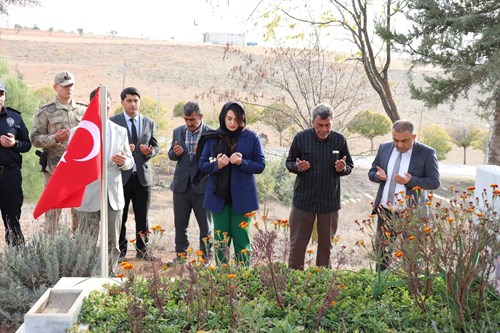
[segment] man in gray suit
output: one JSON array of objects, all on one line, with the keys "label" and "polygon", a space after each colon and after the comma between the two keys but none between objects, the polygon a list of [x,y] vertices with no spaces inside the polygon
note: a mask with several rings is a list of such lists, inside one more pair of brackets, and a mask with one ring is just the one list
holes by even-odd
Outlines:
[{"label": "man in gray suit", "polygon": [[173,192],[174,224],[175,226],[175,252],[185,254],[189,246],[188,233],[188,228],[191,211],[193,211],[197,220],[200,231],[199,247],[204,253],[205,257],[210,257],[211,253],[208,236],[211,235],[211,213],[203,207],[205,185],[208,178],[206,175],[198,184],[193,184],[193,179],[198,171],[198,164],[195,159],[195,155],[198,141],[202,134],[211,128],[202,122],[203,115],[197,102],[189,101],[183,106],[185,124],[174,129],[173,134],[172,143],[168,153],[170,160],[177,162],[172,183],[170,187]]},{"label": "man in gray suit", "polygon": [[137,88],[131,87],[124,88],[120,95],[123,111],[111,117],[111,121],[127,129],[130,146],[134,160],[134,167],[130,170],[122,170],[122,176],[124,187],[124,194],[125,204],[122,217],[122,224],[119,243],[121,253],[119,258],[123,259],[126,255],[128,243],[126,237],[126,225],[130,200],[132,203],[135,217],[136,235],[136,258],[147,260],[151,260],[155,259],[147,252],[146,244],[148,239],[147,233],[149,228],[148,221],[148,213],[150,205],[151,193],[151,186],[153,182],[150,160],[158,154],[158,143],[155,137],[155,125],[154,120],[139,114],[141,96]]},{"label": "man in gray suit", "polygon": [[377,230],[377,246],[383,261],[377,264],[377,271],[384,270],[388,267],[389,256],[386,254],[382,239],[384,232],[385,221],[396,214],[399,208],[402,208],[401,204],[397,203],[398,199],[403,199],[401,203],[413,202],[397,194],[404,193],[416,203],[418,199],[426,198],[425,192],[420,194],[413,188],[418,187],[424,190],[436,190],[440,185],[440,178],[435,149],[415,141],[414,125],[410,122],[405,120],[398,120],[393,124],[392,131],[393,141],[381,144],[368,175],[370,180],[380,184],[373,208],[378,215]]},{"label": "man in gray suit", "polygon": [[[107,183],[108,205],[107,211],[108,219],[108,252],[110,276],[116,276],[116,271],[120,254],[119,241],[123,209],[125,203],[124,198],[121,170],[129,170],[133,167],[134,162],[128,141],[127,132],[124,128],[117,125],[108,120],[106,124],[106,136],[104,158],[107,170]],[[87,185],[81,207],[76,208],[80,232],[90,233],[97,241],[100,228],[100,180],[97,180]],[[108,90],[107,99],[107,113],[109,118],[112,101]],[[96,95],[97,88],[90,93],[90,101]],[[76,129],[76,128],[71,129],[71,137]]]}]

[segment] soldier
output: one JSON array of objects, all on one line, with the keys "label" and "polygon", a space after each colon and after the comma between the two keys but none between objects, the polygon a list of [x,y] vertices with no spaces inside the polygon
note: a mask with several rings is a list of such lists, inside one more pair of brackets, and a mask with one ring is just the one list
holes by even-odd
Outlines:
[{"label": "soldier", "polygon": [[15,246],[24,244],[24,239],[19,222],[23,200],[21,168],[22,160],[21,153],[28,152],[31,148],[31,144],[28,131],[20,114],[17,110],[4,106],[6,90],[4,84],[0,80],[0,190],[0,208],[5,228],[5,240],[8,245]]},{"label": "soldier", "polygon": [[[66,71],[55,74],[53,87],[57,95],[53,100],[40,106],[35,115],[34,123],[31,135],[31,140],[35,147],[43,148],[43,153],[46,154],[47,163],[43,170],[44,186],[46,186],[60,159],[67,146],[70,129],[77,126],[81,120],[87,108],[87,104],[78,102],[73,99],[75,79],[73,75]],[[53,209],[45,213],[45,230],[50,233],[56,232],[62,209]],[[76,212],[72,209],[72,226],[73,232],[77,227]]]}]

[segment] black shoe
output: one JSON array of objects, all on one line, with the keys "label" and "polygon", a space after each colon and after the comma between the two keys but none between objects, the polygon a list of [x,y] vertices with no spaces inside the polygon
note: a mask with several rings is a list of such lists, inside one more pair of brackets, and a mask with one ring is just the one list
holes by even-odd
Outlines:
[{"label": "black shoe", "polygon": [[154,261],[155,259],[154,257],[147,252],[142,252],[144,253],[138,252],[137,251],[136,258],[141,259],[147,261]]}]

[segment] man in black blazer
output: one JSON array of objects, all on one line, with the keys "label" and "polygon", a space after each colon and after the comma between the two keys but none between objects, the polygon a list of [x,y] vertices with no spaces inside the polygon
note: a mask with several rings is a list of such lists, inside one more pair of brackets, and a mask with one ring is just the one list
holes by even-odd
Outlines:
[{"label": "man in black blazer", "polygon": [[197,220],[200,232],[199,241],[199,247],[207,258],[211,256],[211,249],[208,238],[211,234],[211,226],[212,222],[210,212],[203,207],[205,186],[208,176],[203,177],[199,183],[194,184],[193,180],[198,171],[198,165],[195,156],[198,141],[202,134],[211,128],[202,122],[203,115],[197,102],[190,101],[185,104],[183,109],[185,124],[174,129],[173,134],[172,143],[168,153],[169,159],[177,162],[172,183],[170,188],[173,192],[174,224],[175,226],[175,250],[177,254],[185,254],[189,246],[188,233],[188,228],[191,211],[193,211]]},{"label": "man in black blazer", "polygon": [[[385,250],[382,245],[381,238],[384,234],[383,229],[385,220],[396,214],[402,203],[413,202],[398,193],[404,193],[416,203],[418,199],[426,198],[425,190],[436,190],[440,185],[440,177],[435,149],[415,141],[414,125],[410,122],[405,120],[398,120],[393,124],[392,131],[393,141],[381,144],[368,175],[370,180],[380,184],[373,207],[378,216],[377,229],[379,249],[383,262],[377,264],[377,270],[383,270],[387,268],[389,256],[384,254]],[[413,189],[417,186],[424,190],[424,194]],[[398,204],[398,199],[403,199]]]},{"label": "man in black blazer", "polygon": [[155,125],[154,120],[139,114],[140,102],[141,97],[139,91],[133,87],[124,88],[120,95],[123,111],[111,117],[110,120],[119,125],[127,129],[130,146],[135,163],[131,170],[122,170],[122,176],[124,191],[125,204],[122,217],[122,225],[119,242],[120,250],[120,258],[123,259],[126,255],[128,243],[126,237],[126,225],[130,200],[132,202],[135,217],[136,231],[136,258],[151,260],[153,259],[146,249],[148,225],[148,214],[151,196],[152,174],[150,159],[157,155],[158,151],[158,143],[155,137]]}]

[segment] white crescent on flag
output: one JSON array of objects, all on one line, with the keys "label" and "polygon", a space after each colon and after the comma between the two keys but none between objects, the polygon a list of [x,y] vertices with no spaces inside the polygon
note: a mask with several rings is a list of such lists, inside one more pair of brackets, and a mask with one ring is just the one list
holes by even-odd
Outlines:
[{"label": "white crescent on flag", "polygon": [[80,159],[73,159],[78,162],[82,162],[87,161],[95,157],[99,153],[100,145],[100,133],[99,129],[97,125],[90,121],[84,120],[82,120],[79,125],[78,127],[81,128],[86,129],[91,135],[93,139],[93,147],[89,154],[85,157]]}]

